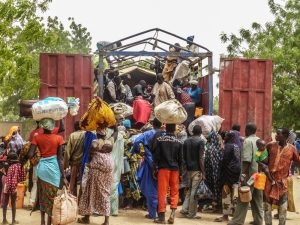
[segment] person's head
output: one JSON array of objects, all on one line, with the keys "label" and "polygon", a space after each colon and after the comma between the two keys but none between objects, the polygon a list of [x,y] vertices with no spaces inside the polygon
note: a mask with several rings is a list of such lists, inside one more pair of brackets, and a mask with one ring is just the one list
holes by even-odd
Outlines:
[{"label": "person's head", "polygon": [[246,136],[248,136],[252,135],[256,133],[257,128],[256,124],[252,123],[248,123],[245,128],[245,132]]},{"label": "person's head", "polygon": [[222,140],[225,140],[226,133],[230,131],[227,130],[224,130],[220,132],[220,134],[222,138]]},{"label": "person's head", "polygon": [[131,79],[131,75],[130,74],[126,74],[122,76],[123,80],[123,84],[126,85],[128,84]]},{"label": "person's head", "polygon": [[276,136],[275,134],[275,139],[277,142],[284,143],[286,142],[289,136],[289,129],[283,127],[278,129],[277,128]]},{"label": "person's head", "polygon": [[115,76],[114,79],[115,84],[118,86],[120,85],[122,80],[120,76]]},{"label": "person's head", "polygon": [[16,152],[12,151],[10,151],[7,156],[9,164],[13,164],[15,162],[12,162],[18,160],[18,156]]},{"label": "person's head", "polygon": [[236,130],[236,131],[240,132],[240,128],[241,128],[239,124],[233,124],[232,129],[232,130]]},{"label": "person's head", "polygon": [[49,118],[45,118],[41,120],[40,119],[39,126],[44,129],[44,133],[51,133],[51,132],[54,128],[55,124],[53,119]]},{"label": "person's head", "polygon": [[198,81],[196,80],[192,80],[191,82],[190,80],[190,84],[192,89],[193,90],[197,89],[198,85]]},{"label": "person's head", "polygon": [[98,127],[96,130],[97,136],[98,138],[102,138],[102,139],[106,136],[107,130],[107,128],[105,127]]},{"label": "person's head", "polygon": [[141,88],[146,88],[147,87],[147,83],[143,80],[142,80],[138,83],[143,87]]},{"label": "person's head", "polygon": [[100,150],[101,153],[110,153],[112,150],[112,145],[108,144],[104,144]]},{"label": "person's head", "polygon": [[153,123],[153,127],[156,129],[160,129],[160,128],[162,125],[162,123],[156,118],[154,118]]},{"label": "person's head", "polygon": [[74,130],[76,131],[81,130],[80,125],[79,127],[79,122],[81,121],[75,121],[74,126]]},{"label": "person's head", "polygon": [[163,75],[160,73],[158,73],[156,79],[159,84],[162,84],[164,81]]},{"label": "person's head", "polygon": [[117,41],[116,44],[117,47],[121,47],[122,46],[122,42],[121,41]]},{"label": "person's head", "polygon": [[[175,47],[175,50],[176,52],[180,52],[181,50],[180,47],[181,47],[179,43],[176,43],[174,45],[178,47]],[[179,47],[179,48],[178,48]]]},{"label": "person's head", "polygon": [[264,140],[263,139],[259,139],[256,141],[256,145],[258,149],[258,150],[263,151],[266,149],[266,144]]},{"label": "person's head", "polygon": [[119,76],[119,72],[120,71],[116,70],[112,73],[114,73],[114,77]]},{"label": "person's head", "polygon": [[166,124],[166,132],[169,133],[174,133],[176,129],[176,124]]},{"label": "person's head", "polygon": [[189,42],[193,42],[194,38],[194,36],[190,36],[188,37],[187,38],[187,43],[188,45],[192,45],[193,44]]},{"label": "person's head", "polygon": [[194,126],[192,132],[193,130],[193,135],[196,136],[200,136],[202,133],[202,127],[200,125],[196,125]]},{"label": "person's head", "polygon": [[224,139],[224,141],[225,143],[234,142],[235,136],[236,135],[232,132],[228,131],[229,132],[226,132]]},{"label": "person's head", "polygon": [[107,75],[107,76],[110,80],[114,78],[114,72],[113,71],[109,71]]}]

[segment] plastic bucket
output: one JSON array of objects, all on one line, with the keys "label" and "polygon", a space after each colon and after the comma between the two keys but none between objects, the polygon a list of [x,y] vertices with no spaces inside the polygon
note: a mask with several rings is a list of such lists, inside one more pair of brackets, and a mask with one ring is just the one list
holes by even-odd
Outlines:
[{"label": "plastic bucket", "polygon": [[250,202],[252,199],[252,195],[250,189],[250,187],[248,186],[243,186],[239,188],[239,195],[241,202]]}]

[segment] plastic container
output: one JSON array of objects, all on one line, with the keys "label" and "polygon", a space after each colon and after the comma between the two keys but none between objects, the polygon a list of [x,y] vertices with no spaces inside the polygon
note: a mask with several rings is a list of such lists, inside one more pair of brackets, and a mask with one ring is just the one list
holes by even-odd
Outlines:
[{"label": "plastic container", "polygon": [[266,181],[267,177],[264,173],[259,173],[257,177],[257,178],[254,183],[254,187],[259,190],[264,190],[265,188]]},{"label": "plastic container", "polygon": [[248,186],[243,186],[239,188],[239,195],[241,202],[245,202],[246,203],[251,201],[252,199],[252,195],[250,189],[250,187]]},{"label": "plastic container", "polygon": [[17,187],[17,195],[16,204],[16,208],[19,209],[23,208],[24,200],[25,191],[25,187],[24,183],[19,183]]},{"label": "plastic container", "polygon": [[247,182],[248,187],[249,186],[252,186],[257,178],[258,177],[258,173],[254,173]]},{"label": "plastic container", "polygon": [[238,195],[239,191],[239,184],[237,183],[238,184],[233,184],[232,188],[233,192],[233,197],[239,197],[239,193]]}]

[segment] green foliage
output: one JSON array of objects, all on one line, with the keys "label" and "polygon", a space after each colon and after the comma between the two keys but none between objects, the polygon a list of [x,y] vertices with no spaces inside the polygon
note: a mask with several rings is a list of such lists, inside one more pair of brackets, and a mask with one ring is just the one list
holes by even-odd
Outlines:
[{"label": "green foliage", "polygon": [[213,100],[213,113],[214,115],[218,115],[219,111],[219,97],[217,96],[215,96]]},{"label": "green foliage", "polygon": [[52,0],[7,0],[5,1],[0,1],[0,81],[0,99],[2,99],[4,107],[2,111],[3,115],[11,114],[18,115],[19,108],[18,104],[21,99],[37,99],[40,84],[39,73],[39,54],[43,52],[56,53],[80,53],[87,54],[90,52],[91,40],[90,34],[85,27],[75,22],[73,18],[69,18],[70,25],[68,29],[65,29],[62,23],[55,16],[54,18],[48,17],[44,24],[44,18],[38,16],[38,12],[45,12]]},{"label": "green foliage", "polygon": [[275,3],[274,0],[267,0],[271,11],[275,18],[273,22],[268,22],[264,25],[254,22],[250,29],[240,29],[238,34],[229,34],[221,33],[220,38],[222,42],[227,44],[228,57],[263,58],[272,59],[274,64],[273,73],[273,128],[284,126],[293,129],[300,129],[300,123],[299,117],[300,113],[300,97],[299,99],[300,84],[300,2],[296,0],[286,0],[284,6]]}]

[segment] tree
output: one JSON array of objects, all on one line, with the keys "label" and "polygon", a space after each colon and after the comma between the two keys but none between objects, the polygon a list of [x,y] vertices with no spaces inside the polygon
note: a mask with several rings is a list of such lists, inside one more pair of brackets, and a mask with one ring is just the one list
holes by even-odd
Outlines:
[{"label": "tree", "polygon": [[299,98],[300,84],[300,22],[299,18],[300,12],[300,3],[296,0],[286,0],[283,6],[275,3],[274,0],[268,0],[268,4],[271,12],[275,17],[274,21],[268,22],[264,25],[254,22],[250,29],[241,28],[238,34],[229,34],[221,33],[220,37],[222,42],[227,44],[228,57],[263,58],[272,59],[274,64],[273,73],[273,128],[284,126],[292,129],[296,129],[300,128],[300,100]]},{"label": "tree", "polygon": [[19,112],[18,102],[22,99],[34,99],[38,98],[38,92],[40,84],[39,75],[39,55],[41,52],[58,53],[82,53],[86,54],[90,52],[91,40],[90,34],[85,27],[75,22],[74,18],[69,18],[70,25],[69,29],[65,29],[62,23],[55,16],[54,18],[48,17],[45,24],[43,17],[38,16],[39,11],[44,12],[48,9],[48,5],[53,0],[7,0],[5,1],[0,1],[0,81],[1,85],[0,89],[0,98],[3,102],[3,115],[11,113],[18,116]]}]

